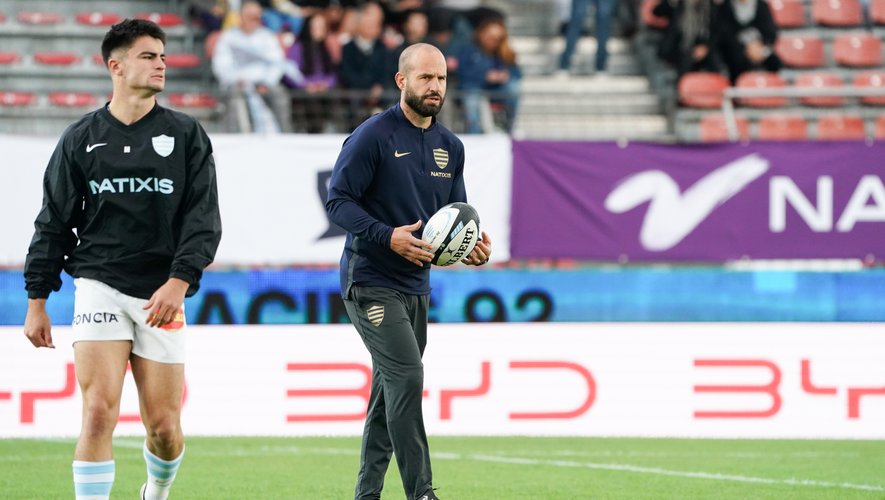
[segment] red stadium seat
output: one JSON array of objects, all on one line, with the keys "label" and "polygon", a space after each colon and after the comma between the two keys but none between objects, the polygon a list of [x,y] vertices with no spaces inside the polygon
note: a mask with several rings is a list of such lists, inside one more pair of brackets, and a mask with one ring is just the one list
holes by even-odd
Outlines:
[{"label": "red stadium seat", "polygon": [[[786,83],[777,73],[763,72],[749,72],[741,74],[736,83],[736,87],[740,89],[777,89],[786,87]],[[750,97],[748,98],[742,98],[738,101],[743,105],[753,107],[780,107],[787,104],[787,99],[784,97]]]},{"label": "red stadium seat", "polygon": [[885,72],[881,71],[873,71],[871,72],[863,72],[856,75],[853,81],[854,86],[858,88],[876,88],[882,91],[883,96],[873,96],[863,97],[860,99],[861,103],[868,105],[875,105],[880,106],[885,105]]},{"label": "red stadium seat", "polygon": [[806,22],[805,18],[804,5],[803,0],[770,0],[769,5],[775,24],[780,28],[796,28],[805,26]]},{"label": "red stadium seat", "polygon": [[21,60],[21,56],[19,54],[12,52],[0,52],[0,65],[5,65],[17,63]]},{"label": "red stadium seat", "polygon": [[757,135],[760,140],[806,140],[808,136],[806,119],[800,116],[793,115],[773,114],[766,114],[758,121],[758,130]]},{"label": "red stadium seat", "polygon": [[105,65],[102,54],[100,53],[96,53],[92,55],[91,60],[94,64],[98,65],[103,66]]},{"label": "red stadium seat", "polygon": [[678,83],[678,92],[680,103],[685,106],[699,108],[717,108],[721,106],[723,92],[725,88],[729,87],[729,82],[727,78],[719,73],[699,72],[689,72],[682,76]]},{"label": "red stadium seat", "polygon": [[40,25],[51,25],[61,23],[64,19],[61,14],[53,12],[46,12],[24,11],[17,14],[16,19],[20,22],[25,24]]},{"label": "red stadium seat", "polygon": [[123,20],[123,17],[118,14],[105,12],[81,12],[75,16],[75,19],[78,23],[90,26],[95,26],[106,27],[118,23]]},{"label": "red stadium seat", "polygon": [[6,21],[6,16],[4,14],[0,13],[0,23],[2,23]]},{"label": "red stadium seat", "polygon": [[33,93],[29,92],[8,92],[0,91],[0,105],[5,106],[12,106],[17,107],[33,105],[37,100],[37,96]]},{"label": "red stadium seat", "polygon": [[839,27],[852,27],[861,25],[863,21],[863,15],[861,5],[859,0],[812,0],[812,18],[813,22],[824,26]]},{"label": "red stadium seat", "polygon": [[824,43],[822,39],[815,35],[807,35],[803,36],[793,35],[784,35],[777,38],[775,49],[776,52],[786,66],[794,68],[815,68],[824,66],[826,62],[824,48]]},{"label": "red stadium seat", "polygon": [[169,102],[172,106],[182,108],[205,108],[210,109],[215,108],[218,104],[218,100],[212,95],[205,93],[173,93],[168,95]]},{"label": "red stadium seat", "polygon": [[96,105],[97,101],[96,96],[90,93],[76,92],[50,92],[48,96],[50,104],[60,107],[84,107]]},{"label": "red stadium seat", "polygon": [[662,17],[654,16],[653,11],[660,1],[668,1],[666,0],[642,0],[640,7],[640,16],[643,24],[652,28],[663,29],[669,25],[669,19]]},{"label": "red stadium seat", "polygon": [[183,25],[183,19],[179,16],[177,14],[165,12],[142,12],[135,15],[136,19],[142,19],[149,20],[163,27],[173,27]]},{"label": "red stadium seat", "polygon": [[[722,142],[729,141],[728,130],[726,124],[725,117],[721,114],[707,114],[700,120],[700,140],[703,142]],[[745,141],[749,139],[749,122],[746,117],[739,116],[735,116],[735,122],[738,134],[738,138]]]},{"label": "red stadium seat", "polygon": [[72,65],[80,62],[81,60],[78,54],[70,52],[38,52],[34,54],[34,61],[40,64],[51,65]]},{"label": "red stadium seat", "polygon": [[175,53],[173,54],[166,54],[165,61],[166,66],[170,68],[195,68],[200,66],[201,62],[200,58],[196,55],[191,53]]},{"label": "red stadium seat", "polygon": [[[794,83],[794,87],[799,88],[813,89],[828,88],[838,88],[842,87],[844,83],[841,77],[832,73],[803,73],[798,76]],[[811,96],[807,97],[801,97],[799,100],[802,104],[810,106],[830,107],[841,106],[845,104],[845,99],[840,96]]]},{"label": "red stadium seat", "polygon": [[885,0],[870,0],[870,10],[869,12],[871,21],[875,24],[880,25],[885,25]]},{"label": "red stadium seat", "polygon": [[874,67],[882,64],[882,44],[878,37],[872,34],[866,33],[851,33],[839,35],[834,39],[833,48],[834,59],[837,64],[853,67]]},{"label": "red stadium seat", "polygon": [[821,116],[817,122],[817,140],[845,140],[862,139],[866,138],[865,125],[863,118],[857,115],[848,115],[835,114]]},{"label": "red stadium seat", "polygon": [[881,115],[876,118],[875,123],[874,137],[877,139],[885,139],[885,115]]}]

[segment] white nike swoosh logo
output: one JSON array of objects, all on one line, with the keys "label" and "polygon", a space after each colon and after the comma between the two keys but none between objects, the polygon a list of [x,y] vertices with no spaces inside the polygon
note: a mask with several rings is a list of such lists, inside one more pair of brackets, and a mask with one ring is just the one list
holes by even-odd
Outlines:
[{"label": "white nike swoosh logo", "polygon": [[107,145],[107,143],[96,143],[98,144],[88,145],[87,144],[86,151],[88,153],[95,149],[96,148]]},{"label": "white nike swoosh logo", "polygon": [[411,152],[406,152],[400,153],[397,151],[395,151],[394,156],[397,158],[405,156],[411,154]]},{"label": "white nike swoosh logo", "polygon": [[650,251],[665,251],[677,245],[710,215],[717,208],[767,171],[770,163],[755,153],[731,162],[711,172],[682,193],[677,183],[667,174],[661,171],[645,171],[629,177],[610,193],[605,200],[605,208],[614,213],[626,212],[646,202],[650,202],[640,230],[640,241],[644,248]]}]

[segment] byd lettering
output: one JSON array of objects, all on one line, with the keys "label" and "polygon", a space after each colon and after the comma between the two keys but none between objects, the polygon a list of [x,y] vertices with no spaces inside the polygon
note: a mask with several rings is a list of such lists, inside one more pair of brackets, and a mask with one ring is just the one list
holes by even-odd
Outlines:
[{"label": "byd lettering", "polygon": [[[782,378],[782,370],[776,363],[761,359],[694,359],[695,368],[704,368],[725,369],[732,373],[737,370],[751,372],[757,379],[759,370],[767,371],[769,378],[765,383],[743,383],[707,385],[694,385],[694,394],[757,394],[766,396],[769,401],[768,407],[762,405],[752,408],[734,407],[726,409],[714,409],[694,410],[695,419],[751,419],[770,418],[778,414],[784,404],[780,389]],[[861,419],[860,407],[861,399],[866,396],[885,396],[885,386],[871,387],[847,386],[845,390],[846,394],[847,418],[852,419]],[[837,387],[826,387],[812,383],[812,364],[810,359],[802,359],[800,365],[800,375],[802,391],[812,396],[836,397],[841,390]]]},{"label": "byd lettering", "polygon": [[124,193],[155,192],[162,194],[172,194],[174,191],[173,180],[167,178],[159,179],[155,177],[142,178],[134,177],[106,179],[99,181],[89,180],[89,186],[92,194],[111,193],[119,194]]}]

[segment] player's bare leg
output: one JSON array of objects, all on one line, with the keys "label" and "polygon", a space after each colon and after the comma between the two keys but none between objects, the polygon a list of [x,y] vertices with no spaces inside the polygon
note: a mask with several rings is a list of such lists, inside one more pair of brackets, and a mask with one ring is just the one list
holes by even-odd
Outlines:
[{"label": "player's bare leg", "polygon": [[138,389],[141,415],[147,434],[144,451],[148,474],[148,480],[142,496],[147,500],[166,500],[184,454],[184,438],[180,423],[181,405],[184,383],[184,365],[161,363],[132,355],[131,362],[133,374]]},{"label": "player's bare leg", "polygon": [[108,498],[114,481],[114,468],[112,442],[113,432],[118,419],[120,402],[127,361],[131,351],[131,341],[78,341],[74,345],[75,366],[83,401],[81,431],[76,447],[73,468],[76,497]]}]

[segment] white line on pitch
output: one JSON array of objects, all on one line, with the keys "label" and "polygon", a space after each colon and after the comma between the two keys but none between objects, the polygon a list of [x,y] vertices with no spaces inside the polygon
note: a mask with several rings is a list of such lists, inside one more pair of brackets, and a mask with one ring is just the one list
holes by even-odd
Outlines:
[{"label": "white line on pitch", "polygon": [[747,476],[714,473],[677,471],[651,467],[646,467],[618,464],[612,464],[555,460],[543,460],[471,454],[462,457],[480,461],[529,465],[547,465],[560,467],[585,468],[604,470],[629,472],[677,477],[717,480],[760,484],[787,485],[847,489],[880,492],[885,492],[885,487],[873,485],[828,482],[822,481],[798,479],[775,479]]}]

